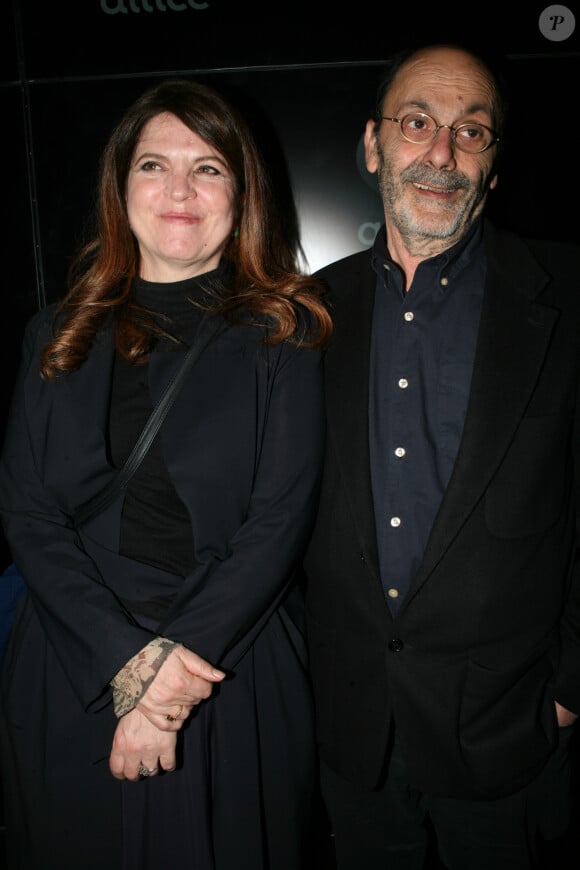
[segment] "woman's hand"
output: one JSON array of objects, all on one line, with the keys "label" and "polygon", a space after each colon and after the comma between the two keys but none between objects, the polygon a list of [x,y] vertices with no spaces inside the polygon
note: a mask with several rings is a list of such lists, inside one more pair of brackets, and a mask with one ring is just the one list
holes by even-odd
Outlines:
[{"label": "woman's hand", "polygon": [[160,731],[176,731],[180,729],[193,708],[211,695],[215,684],[221,682],[225,676],[224,672],[215,668],[201,657],[181,645],[177,645],[166,658],[153,680],[138,702],[137,709]]},{"label": "woman's hand", "polygon": [[[110,770],[115,779],[137,781],[142,775],[153,776],[161,769],[168,771],[174,770],[176,765],[176,733],[158,729],[135,707],[119,719],[115,732],[109,762]],[[139,771],[147,771],[146,774]]]}]

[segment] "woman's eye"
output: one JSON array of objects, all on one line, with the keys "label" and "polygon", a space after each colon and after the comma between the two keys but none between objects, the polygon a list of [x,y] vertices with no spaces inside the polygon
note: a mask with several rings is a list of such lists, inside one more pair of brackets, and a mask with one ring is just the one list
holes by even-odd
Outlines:
[{"label": "woman's eye", "polygon": [[150,172],[160,168],[159,164],[155,161],[151,160],[147,160],[142,163],[140,167],[141,171]]},{"label": "woman's eye", "polygon": [[213,165],[207,164],[202,165],[198,166],[196,171],[200,174],[204,174],[217,176],[217,175],[221,174],[219,169]]}]

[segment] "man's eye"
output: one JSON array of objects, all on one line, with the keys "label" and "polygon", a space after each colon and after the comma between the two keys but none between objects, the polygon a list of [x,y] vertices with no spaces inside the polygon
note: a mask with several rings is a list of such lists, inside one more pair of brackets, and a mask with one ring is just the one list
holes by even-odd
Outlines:
[{"label": "man's eye", "polygon": [[461,128],[460,132],[463,137],[467,139],[473,140],[477,140],[478,138],[482,138],[483,134],[482,128],[478,126],[465,126]]}]

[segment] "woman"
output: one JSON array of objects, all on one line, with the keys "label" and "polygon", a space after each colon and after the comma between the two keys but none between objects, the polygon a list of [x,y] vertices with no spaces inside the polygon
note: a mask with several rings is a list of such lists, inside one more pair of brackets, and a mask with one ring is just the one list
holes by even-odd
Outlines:
[{"label": "woman", "polygon": [[[36,315],[29,324],[0,466],[0,506],[5,535],[29,589],[18,611],[4,659],[2,675],[2,770],[9,868],[122,870],[175,867],[203,870],[297,870],[304,864],[314,777],[312,716],[300,621],[301,597],[293,578],[313,521],[319,483],[324,432],[320,350],[332,331],[321,290],[312,278],[300,275],[291,245],[284,239],[259,153],[246,124],[220,94],[199,84],[178,79],[158,84],[135,102],[114,130],[103,154],[99,184],[97,237],[78,254],[64,300]],[[220,327],[195,364],[141,466],[115,501],[77,530],[72,520],[75,509],[99,491],[126,459],[154,403],[176,371],[199,326],[210,318]]]}]

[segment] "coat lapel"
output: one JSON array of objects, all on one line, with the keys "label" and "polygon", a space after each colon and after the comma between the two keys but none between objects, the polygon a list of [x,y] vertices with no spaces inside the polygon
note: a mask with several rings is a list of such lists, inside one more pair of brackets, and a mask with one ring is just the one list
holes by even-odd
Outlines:
[{"label": "coat lapel", "polygon": [[99,334],[91,351],[88,360],[76,371],[67,376],[65,380],[70,394],[70,400],[74,403],[75,411],[81,418],[86,420],[87,426],[96,427],[100,438],[105,437],[110,398],[112,370],[114,355],[113,333],[108,330]]},{"label": "coat lapel", "polygon": [[500,250],[495,257],[488,251],[488,270],[469,403],[462,437],[453,473],[432,529],[423,561],[411,589],[407,604],[432,572],[458,533],[484,492],[503,457],[526,408],[539,375],[558,312],[532,300],[548,280],[524,247],[519,252],[511,248],[502,251],[501,243],[496,240]]}]

